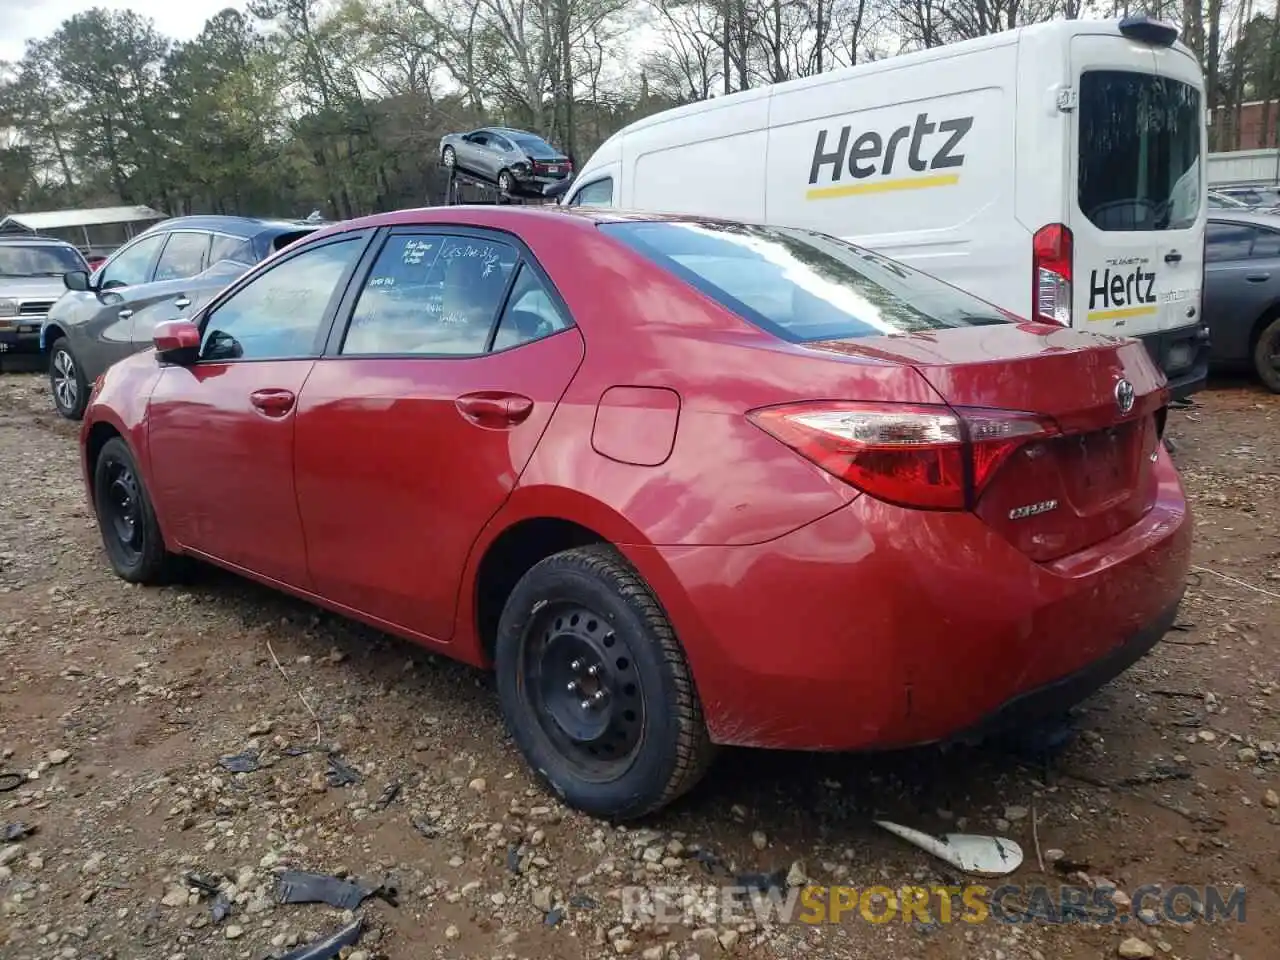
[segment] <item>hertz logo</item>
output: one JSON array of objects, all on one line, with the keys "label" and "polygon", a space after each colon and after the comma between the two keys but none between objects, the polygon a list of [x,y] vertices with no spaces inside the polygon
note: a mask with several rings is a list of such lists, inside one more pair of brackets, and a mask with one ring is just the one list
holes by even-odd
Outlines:
[{"label": "hertz logo", "polygon": [[1090,274],[1090,290],[1088,310],[1088,321],[1119,320],[1156,313],[1158,300],[1153,290],[1156,274],[1139,266],[1129,271],[1107,269],[1100,274],[1095,268]]},{"label": "hertz logo", "polygon": [[[829,130],[823,129],[818,133],[812,160],[806,200],[826,199],[862,194],[953,185],[959,181],[959,172],[893,177],[894,170],[905,172],[904,167],[916,174],[962,167],[966,157],[958,148],[973,126],[974,117],[966,116],[932,122],[926,113],[918,113],[913,126],[902,126],[886,136],[874,131],[867,131],[854,136],[851,126],[840,127],[834,149],[829,148]],[[831,185],[816,187],[821,171],[830,166]],[[840,183],[846,170],[854,183]]]}]

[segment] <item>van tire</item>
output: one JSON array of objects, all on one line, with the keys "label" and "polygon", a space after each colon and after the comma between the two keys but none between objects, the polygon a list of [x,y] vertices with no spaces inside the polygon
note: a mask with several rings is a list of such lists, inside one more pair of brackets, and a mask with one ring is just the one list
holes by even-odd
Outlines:
[{"label": "van tire", "polygon": [[[666,614],[640,575],[612,546],[599,544],[557,552],[530,568],[512,590],[500,618],[495,653],[498,695],[507,728],[533,771],[564,803],[587,814],[615,821],[633,820],[653,812],[690,790],[704,774],[714,754],[691,671]],[[589,708],[594,690],[601,703]]]},{"label": "van tire", "polygon": [[1275,393],[1280,393],[1280,317],[1275,317],[1261,329],[1254,346],[1253,359],[1255,369],[1262,383]]}]

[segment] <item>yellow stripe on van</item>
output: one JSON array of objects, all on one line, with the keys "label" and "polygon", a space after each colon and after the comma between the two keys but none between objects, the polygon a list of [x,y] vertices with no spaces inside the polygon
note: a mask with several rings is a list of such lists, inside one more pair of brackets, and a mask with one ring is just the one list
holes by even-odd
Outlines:
[{"label": "yellow stripe on van", "polygon": [[1157,306],[1148,305],[1143,306],[1088,313],[1087,321],[1101,321],[1125,319],[1140,316],[1150,315],[1157,312]]},{"label": "yellow stripe on van", "polygon": [[959,180],[959,174],[942,174],[932,176],[904,178],[843,185],[812,188],[807,191],[805,196],[806,200],[830,199],[856,195],[867,194],[955,185]]}]

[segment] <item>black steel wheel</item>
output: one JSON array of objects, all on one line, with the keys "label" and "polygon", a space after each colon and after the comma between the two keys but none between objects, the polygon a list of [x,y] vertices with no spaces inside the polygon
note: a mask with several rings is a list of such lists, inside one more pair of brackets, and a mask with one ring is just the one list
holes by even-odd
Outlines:
[{"label": "black steel wheel", "polygon": [[525,643],[523,668],[531,706],[545,734],[585,779],[601,783],[618,777],[633,762],[641,743],[645,712],[645,697],[635,658],[625,635],[619,635],[601,613],[573,603],[547,604],[537,611]]},{"label": "black steel wheel", "polygon": [[1273,392],[1280,393],[1280,317],[1271,321],[1260,333],[1254,349],[1254,365],[1260,379]]},{"label": "black steel wheel", "polygon": [[674,800],[697,783],[711,760],[712,749],[688,664],[668,620],[645,583],[617,552],[604,544],[565,551],[539,562],[523,576],[508,599],[499,624],[496,654],[499,695],[508,728],[533,769],[568,804],[593,815],[619,820],[641,817]]},{"label": "black steel wheel", "polygon": [[75,358],[65,337],[60,337],[55,342],[50,351],[48,368],[51,394],[57,412],[63,417],[70,420],[78,420],[82,418],[88,398],[88,388],[82,368]]},{"label": "black steel wheel", "polygon": [[141,583],[159,583],[168,581],[177,570],[178,558],[167,551],[155,513],[134,459],[123,439],[115,436],[104,444],[94,465],[94,505],[105,550],[114,571],[126,581]]}]

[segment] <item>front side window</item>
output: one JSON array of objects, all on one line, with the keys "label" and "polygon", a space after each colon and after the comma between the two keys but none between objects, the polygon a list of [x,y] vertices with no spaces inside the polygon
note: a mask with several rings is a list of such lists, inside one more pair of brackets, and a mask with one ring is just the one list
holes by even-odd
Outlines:
[{"label": "front side window", "polygon": [[157,234],[139,240],[119,253],[113,261],[105,267],[101,276],[100,288],[105,289],[134,285],[147,282],[151,279],[152,268],[160,249],[166,238],[166,234]]},{"label": "front side window", "polygon": [[207,319],[202,339],[200,359],[212,361],[304,358],[317,354],[317,341],[335,290],[363,249],[363,238],[351,237],[304,251],[257,276],[212,310]]},{"label": "front side window", "polygon": [[513,246],[500,241],[471,237],[417,234],[392,236],[377,257],[357,301],[341,350],[342,355],[476,355],[485,351],[518,254]]},{"label": "front side window", "polygon": [[604,178],[588,184],[580,189],[572,200],[570,205],[612,206],[613,182],[611,178]]},{"label": "front side window", "polygon": [[664,221],[634,222],[601,223],[597,229],[618,239],[757,326],[787,341],[808,342],[890,334],[910,334],[949,328],[1010,322],[1010,317],[988,303],[921,272],[835,238],[803,230],[740,224]]},{"label": "front side window", "polygon": [[29,277],[56,277],[74,271],[83,271],[87,269],[86,262],[74,248],[51,245],[28,245],[5,242],[0,247],[0,278]]},{"label": "front side window", "polygon": [[1243,260],[1249,257],[1255,234],[1254,228],[1243,224],[1210,222],[1206,228],[1206,241],[1205,256],[1207,262],[1219,262]]},{"label": "front side window", "polygon": [[1259,228],[1256,233],[1252,247],[1249,254],[1251,259],[1272,259],[1280,257],[1280,232]]},{"label": "front side window", "polygon": [[1103,231],[1156,231],[1186,229],[1195,223],[1200,207],[1202,110],[1199,91],[1184,82],[1145,73],[1115,70],[1090,70],[1081,75],[1078,107],[1078,205],[1086,217]]},{"label": "front side window", "polygon": [[210,240],[209,234],[201,232],[177,231],[171,234],[160,255],[153,278],[158,281],[192,277],[204,269]]}]

